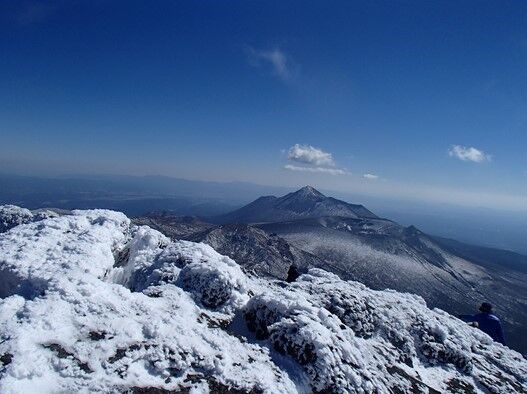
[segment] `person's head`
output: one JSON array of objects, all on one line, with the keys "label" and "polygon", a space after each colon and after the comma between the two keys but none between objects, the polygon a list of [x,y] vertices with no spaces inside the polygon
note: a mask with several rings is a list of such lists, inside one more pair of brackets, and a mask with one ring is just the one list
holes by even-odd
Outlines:
[{"label": "person's head", "polygon": [[480,311],[484,313],[488,313],[492,312],[492,306],[491,304],[487,302],[483,302],[479,308]]}]

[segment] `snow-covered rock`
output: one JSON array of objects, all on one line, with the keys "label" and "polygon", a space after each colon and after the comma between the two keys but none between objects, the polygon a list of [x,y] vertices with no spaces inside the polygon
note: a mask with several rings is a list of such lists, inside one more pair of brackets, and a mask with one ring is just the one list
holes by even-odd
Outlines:
[{"label": "snow-covered rock", "polygon": [[374,291],[357,282],[347,282],[320,269],[312,269],[293,284],[246,275],[234,261],[215,252],[210,246],[183,241],[172,242],[160,233],[145,226],[134,226],[124,214],[103,210],[91,210],[21,224],[0,235],[0,393],[136,392],[287,393],[307,392],[346,393],[479,392],[503,393],[527,392],[527,364],[518,353],[492,341],[484,334],[440,310],[429,310],[421,297],[389,291]]},{"label": "snow-covered rock", "polygon": [[47,209],[40,209],[33,211],[13,205],[0,205],[0,233],[6,232],[10,229],[19,225],[32,222],[46,219],[52,217],[60,216],[55,212]]},{"label": "snow-covered rock", "polygon": [[20,224],[32,222],[33,218],[33,214],[30,210],[13,205],[0,205],[0,234]]}]

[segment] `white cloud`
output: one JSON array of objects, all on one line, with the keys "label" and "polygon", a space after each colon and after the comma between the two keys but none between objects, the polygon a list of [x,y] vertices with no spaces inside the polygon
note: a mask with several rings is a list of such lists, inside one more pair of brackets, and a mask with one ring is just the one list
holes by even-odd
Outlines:
[{"label": "white cloud", "polygon": [[305,145],[295,144],[289,149],[288,154],[288,159],[292,161],[319,166],[335,166],[335,164],[331,153],[325,152],[322,150],[309,145]]},{"label": "white cloud", "polygon": [[[340,175],[349,174],[348,170],[336,167],[336,164],[331,153],[323,151],[322,149],[314,147],[310,145],[294,144],[287,152],[287,159],[294,164],[286,164],[284,168],[291,171],[298,171],[316,173],[323,173],[331,175]],[[294,165],[297,163],[301,163],[303,165]]]},{"label": "white cloud", "polygon": [[470,161],[474,162],[479,163],[491,160],[491,155],[487,154],[480,150],[473,147],[466,147],[458,145],[453,145],[448,152],[450,157],[455,157],[463,161]]},{"label": "white cloud", "polygon": [[374,174],[367,173],[363,175],[363,178],[370,180],[376,180],[380,177],[379,176]]},{"label": "white cloud", "polygon": [[325,173],[331,175],[344,175],[348,173],[345,170],[336,168],[314,167],[297,166],[289,164],[288,164],[284,166],[284,168],[291,171],[309,172],[316,173]]},{"label": "white cloud", "polygon": [[250,64],[256,67],[260,67],[264,64],[270,65],[277,76],[283,80],[288,80],[292,77],[291,62],[290,58],[285,53],[279,49],[267,50],[257,50],[251,47],[247,47],[247,52]]}]

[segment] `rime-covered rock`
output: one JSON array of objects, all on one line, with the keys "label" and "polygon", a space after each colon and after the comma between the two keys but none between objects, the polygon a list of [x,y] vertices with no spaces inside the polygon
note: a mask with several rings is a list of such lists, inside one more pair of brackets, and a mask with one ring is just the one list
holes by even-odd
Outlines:
[{"label": "rime-covered rock", "polygon": [[33,215],[31,211],[27,209],[12,205],[0,205],[0,233],[5,232],[12,228],[21,224],[28,223],[33,220]]},{"label": "rime-covered rock", "polygon": [[40,209],[32,211],[13,205],[0,205],[0,233],[5,232],[19,225],[59,216],[56,212],[48,209]]}]

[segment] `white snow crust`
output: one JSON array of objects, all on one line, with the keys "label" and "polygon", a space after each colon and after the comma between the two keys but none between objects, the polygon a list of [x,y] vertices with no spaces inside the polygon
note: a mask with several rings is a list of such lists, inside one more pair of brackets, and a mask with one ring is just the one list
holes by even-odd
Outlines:
[{"label": "white snow crust", "polygon": [[23,221],[0,236],[0,393],[7,393],[149,393],[175,392],[214,393],[440,393],[447,392],[502,393],[527,392],[527,363],[520,354],[492,341],[488,336],[440,310],[430,310],[419,296],[391,291],[374,291],[357,282],[348,282],[320,269],[313,269],[291,284],[245,274],[234,261],[215,252],[210,246],[183,241],[173,242],[150,227],[133,225],[125,215],[107,210],[73,211],[71,215],[51,217],[35,222]]},{"label": "white snow crust", "polygon": [[30,210],[13,205],[0,205],[0,232],[6,231],[20,224],[32,222],[33,218],[33,214]]},{"label": "white snow crust", "polygon": [[14,227],[23,224],[59,216],[56,212],[48,209],[40,209],[33,211],[13,205],[0,205],[0,233],[5,232]]}]

